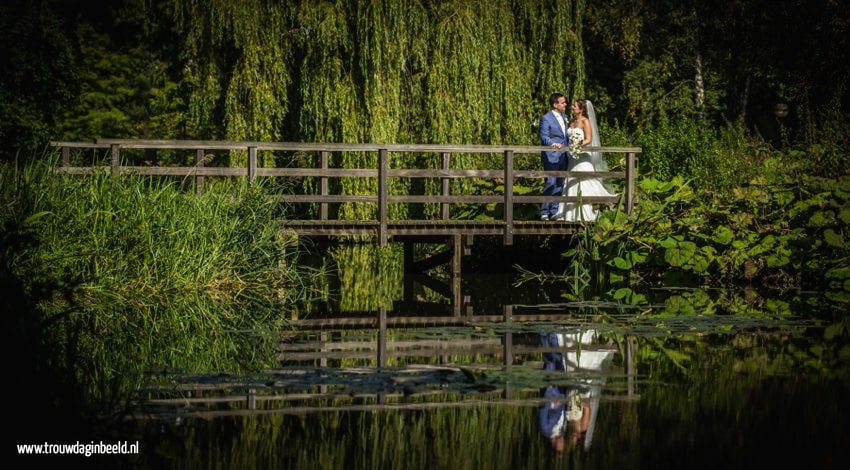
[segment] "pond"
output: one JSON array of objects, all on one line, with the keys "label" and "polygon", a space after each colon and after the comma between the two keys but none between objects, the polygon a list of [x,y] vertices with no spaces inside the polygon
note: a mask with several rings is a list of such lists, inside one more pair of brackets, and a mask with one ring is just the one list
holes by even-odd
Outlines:
[{"label": "pond", "polygon": [[[620,295],[618,299],[590,286],[512,272],[466,273],[458,280],[438,269],[427,275],[405,276],[400,266],[401,252],[354,245],[329,249],[312,261],[322,274],[314,289],[316,296],[292,312],[302,321],[301,330],[284,331],[279,367],[246,377],[212,372],[203,376],[171,374],[168,386],[151,384],[142,394],[148,399],[118,431],[122,440],[139,441],[141,452],[122,461],[132,467],[337,468],[749,468],[802,462],[810,468],[843,468],[850,439],[850,351],[846,313],[822,292],[796,292],[771,297],[752,289],[660,288]],[[367,325],[388,325],[385,334]]]}]

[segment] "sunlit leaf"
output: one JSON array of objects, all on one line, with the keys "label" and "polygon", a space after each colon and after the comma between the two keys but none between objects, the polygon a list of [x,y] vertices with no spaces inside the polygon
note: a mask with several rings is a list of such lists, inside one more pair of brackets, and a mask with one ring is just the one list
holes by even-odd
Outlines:
[{"label": "sunlit leaf", "polygon": [[846,224],[850,224],[850,207],[841,207],[838,218],[844,223]]},{"label": "sunlit leaf", "polygon": [[833,224],[835,219],[835,214],[831,211],[817,211],[810,217],[808,221],[807,226],[812,227],[821,227]]},{"label": "sunlit leaf", "polygon": [[734,237],[734,233],[729,227],[725,226],[720,226],[715,229],[712,238],[712,240],[722,245],[727,245],[731,242]]},{"label": "sunlit leaf", "polygon": [[667,249],[665,253],[665,261],[675,267],[681,267],[691,259],[698,248],[694,242],[686,241],[678,244],[677,246]]},{"label": "sunlit leaf", "polygon": [[659,242],[659,245],[663,248],[669,249],[674,247],[678,244],[677,240],[671,237],[669,237]]},{"label": "sunlit leaf", "polygon": [[824,330],[824,340],[831,340],[836,337],[841,336],[844,332],[844,325],[841,323],[837,323],[826,327]]},{"label": "sunlit leaf", "polygon": [[610,262],[608,263],[620,269],[626,270],[631,268],[633,264],[629,261],[620,257],[616,257]]},{"label": "sunlit leaf", "polygon": [[843,235],[836,232],[831,228],[824,230],[824,238],[827,244],[833,247],[840,248],[846,248],[845,241]]},{"label": "sunlit leaf", "polygon": [[621,300],[625,298],[631,294],[632,290],[628,288],[619,288],[621,289],[617,289],[613,295],[613,299],[617,300]]}]

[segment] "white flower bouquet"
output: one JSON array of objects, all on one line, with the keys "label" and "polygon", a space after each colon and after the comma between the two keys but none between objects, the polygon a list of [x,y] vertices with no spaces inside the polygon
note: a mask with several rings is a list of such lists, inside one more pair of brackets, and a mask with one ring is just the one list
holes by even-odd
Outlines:
[{"label": "white flower bouquet", "polygon": [[569,142],[569,149],[573,154],[577,154],[581,149],[585,136],[583,130],[579,128],[572,128],[570,133]]},{"label": "white flower bouquet", "polygon": [[581,419],[583,415],[583,409],[581,403],[581,397],[579,393],[575,390],[571,390],[568,398],[569,400],[567,416],[567,421],[575,421]]}]

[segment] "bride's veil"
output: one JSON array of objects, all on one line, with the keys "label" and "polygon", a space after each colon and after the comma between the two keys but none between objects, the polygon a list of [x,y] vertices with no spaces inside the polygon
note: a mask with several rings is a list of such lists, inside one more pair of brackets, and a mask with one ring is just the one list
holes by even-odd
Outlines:
[{"label": "bride's veil", "polygon": [[[596,116],[591,100],[585,100],[585,109],[587,117],[590,121],[592,136],[590,145],[593,147],[601,147],[601,142],[598,130]],[[608,171],[608,167],[603,152],[590,152],[591,160],[595,171]]]}]

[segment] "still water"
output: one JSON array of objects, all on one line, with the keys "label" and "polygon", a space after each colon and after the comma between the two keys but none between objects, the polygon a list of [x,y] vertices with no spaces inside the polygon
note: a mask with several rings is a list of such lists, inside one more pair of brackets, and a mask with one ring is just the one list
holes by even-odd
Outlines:
[{"label": "still water", "polygon": [[[146,389],[149,402],[123,423],[122,435],[141,442],[141,454],[125,458],[127,466],[183,468],[677,468],[788,468],[798,462],[808,468],[845,468],[850,435],[850,352],[846,306],[822,293],[795,292],[771,297],[750,289],[664,288],[635,292],[614,288],[602,290],[563,280],[506,273],[465,273],[458,283],[439,269],[428,276],[404,276],[397,252],[377,254],[370,248],[351,246],[329,251],[319,263],[326,269],[315,287],[316,296],[291,313],[301,320],[321,320],[343,316],[358,318],[361,324],[336,324],[301,332],[284,332],[280,367],[247,377],[218,374],[171,377],[177,386]],[[381,314],[389,327],[385,336],[361,322],[381,323]]]}]

